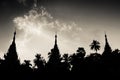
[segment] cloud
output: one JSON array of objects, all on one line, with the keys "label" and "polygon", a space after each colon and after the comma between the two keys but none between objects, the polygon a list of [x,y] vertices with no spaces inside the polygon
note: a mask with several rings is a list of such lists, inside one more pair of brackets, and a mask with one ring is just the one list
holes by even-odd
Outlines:
[{"label": "cloud", "polygon": [[[53,38],[53,34],[56,32],[62,36],[66,36],[64,38],[66,37],[71,38],[76,36],[77,35],[79,34],[76,34],[82,31],[82,28],[76,26],[78,25],[74,22],[73,21],[66,23],[65,22],[58,19],[54,19],[54,17],[48,12],[47,11],[44,7],[38,8],[35,7],[32,9],[27,13],[25,15],[14,18],[13,22],[14,22],[16,28],[20,31],[22,31],[23,35],[22,36],[18,38],[17,43],[18,48],[18,52],[22,53],[23,54],[19,54],[23,56],[24,53],[28,55],[26,55],[28,58],[29,53],[33,51],[33,50],[30,49],[35,48],[36,48],[35,50],[37,51],[39,50],[35,47],[41,48],[40,47],[39,45],[39,47],[38,46],[39,40],[41,41],[41,46],[43,46],[44,44],[44,47],[41,47],[42,48],[44,49],[45,48],[48,47],[47,49],[49,49],[49,47],[48,44],[49,43],[53,42],[52,41],[50,42],[48,41],[50,41],[51,37],[51,33]],[[31,46],[30,48],[30,44],[32,44]],[[33,54],[30,56],[34,56]],[[42,39],[45,38],[46,40]],[[48,42],[48,43],[45,43],[47,42]],[[35,41],[32,41],[33,40]],[[46,53],[47,55],[47,52]]]},{"label": "cloud", "polygon": [[72,32],[76,32],[75,33],[80,31],[82,30],[81,27],[77,27],[77,24],[75,22],[71,22],[67,23],[63,22],[58,19],[54,19],[51,15],[52,14],[48,13],[44,7],[39,8],[41,9],[35,8],[33,9],[28,12],[28,13],[21,17],[17,17],[13,19],[15,20],[13,20],[16,25],[16,26],[19,30],[23,30],[27,35],[31,34],[29,35],[33,34],[38,35],[43,31],[47,31],[56,32],[54,31],[60,32],[66,34],[68,34]]}]

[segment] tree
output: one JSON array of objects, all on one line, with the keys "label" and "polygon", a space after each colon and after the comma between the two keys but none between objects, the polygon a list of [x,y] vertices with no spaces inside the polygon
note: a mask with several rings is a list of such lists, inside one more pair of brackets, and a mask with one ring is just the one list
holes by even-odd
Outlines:
[{"label": "tree", "polygon": [[83,47],[79,47],[76,54],[79,56],[77,57],[83,58],[84,58],[84,57],[86,53]]},{"label": "tree", "polygon": [[97,54],[98,49],[99,51],[100,49],[100,44],[97,40],[93,40],[93,41],[90,46],[91,48],[91,50],[95,50]]},{"label": "tree", "polygon": [[70,58],[68,54],[64,54],[62,57],[63,63],[62,61],[62,65],[61,68],[62,66],[61,70],[65,72],[69,72],[70,70]]},{"label": "tree", "polygon": [[[90,72],[90,74],[94,74],[95,75],[97,71],[99,73],[99,72],[101,73],[100,71],[102,71],[102,68],[103,66],[100,65],[102,64],[101,59],[103,57],[100,54],[97,53],[93,53],[89,55],[85,58],[85,66],[84,66],[86,70],[88,73]],[[95,74],[94,73],[95,73]]]},{"label": "tree", "polygon": [[29,73],[33,72],[32,71],[32,67],[31,69],[32,63],[31,65],[30,60],[24,60],[24,63],[22,63],[20,72],[23,72],[24,74]]},{"label": "tree", "polygon": [[34,60],[34,65],[35,63],[34,67],[37,67],[37,70],[43,72],[45,67],[46,62],[45,59],[44,60],[42,56],[41,58],[41,54],[36,54],[35,56],[36,58]]},{"label": "tree", "polygon": [[68,54],[64,54],[63,57],[64,62],[69,62],[69,58]]},{"label": "tree", "polygon": [[75,72],[80,72],[80,71],[83,67],[82,66],[84,61],[84,57],[86,53],[83,47],[79,47],[76,52],[77,53],[75,53],[69,57],[71,57],[71,62],[70,62],[73,67],[72,66],[72,71]]},{"label": "tree", "polygon": [[31,65],[30,60],[24,60],[23,66],[24,64],[27,68],[28,67],[32,66],[32,63]]},{"label": "tree", "polygon": [[116,55],[120,54],[120,50],[119,49],[115,49],[112,53],[114,54],[112,55]]}]

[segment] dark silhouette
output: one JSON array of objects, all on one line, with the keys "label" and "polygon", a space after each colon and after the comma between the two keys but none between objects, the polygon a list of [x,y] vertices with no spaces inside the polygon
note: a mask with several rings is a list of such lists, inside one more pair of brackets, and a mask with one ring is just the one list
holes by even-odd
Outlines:
[{"label": "dark silhouette", "polygon": [[[39,73],[45,72],[45,66],[46,62],[44,58],[40,56],[42,55],[40,54],[36,54],[35,58],[36,56],[36,59],[34,59],[34,70],[36,70],[36,72],[41,72]],[[35,67],[36,67],[36,68],[35,69]]]},{"label": "dark silhouette", "polygon": [[107,55],[111,54],[112,50],[107,39],[107,35],[105,33],[105,45],[104,49],[103,56],[107,56]]},{"label": "dark silhouette", "polygon": [[86,53],[84,49],[85,48],[79,47],[77,51],[77,52],[72,55],[71,56],[71,65],[73,66],[71,71],[74,72],[78,72],[82,70],[82,67],[81,69],[84,59],[84,57]]},{"label": "dark silhouette", "polygon": [[[16,31],[14,32],[14,37],[13,38],[12,44],[10,45],[10,47],[9,47],[8,52],[4,55],[4,59],[3,60],[1,60],[1,69],[0,69],[2,73],[5,73],[4,75],[9,75],[12,72],[12,74],[17,76],[18,75],[18,69],[20,68],[20,62],[18,58],[17,51],[16,51],[16,43],[15,43]],[[16,79],[14,77],[11,77],[11,79]],[[6,77],[6,78],[8,78]],[[6,73],[5,72],[6,72]]]},{"label": "dark silhouette", "polygon": [[48,53],[49,57],[49,59],[46,66],[47,66],[47,71],[50,72],[59,72],[61,63],[61,56],[58,48],[57,41],[57,35],[55,35],[55,44],[53,49],[50,50],[52,51]]},{"label": "dark silhouette", "polygon": [[70,67],[71,69],[70,62],[70,56],[68,54],[64,54],[62,58],[61,69],[62,72],[66,73],[70,72]]},{"label": "dark silhouette", "polygon": [[13,68],[15,71],[15,67],[16,69],[18,65],[19,67],[20,62],[19,64],[18,55],[17,54],[15,40],[16,32],[15,30],[13,39],[12,43],[9,48],[7,54],[4,55],[5,60],[4,63],[4,64],[9,66],[10,69],[10,67]]},{"label": "dark silhouette", "polygon": [[19,64],[18,55],[17,54],[15,40],[16,32],[15,30],[13,39],[12,43],[9,48],[7,54],[4,55],[5,60],[5,64],[9,66],[10,68],[10,64],[12,69],[12,67],[16,68],[14,66],[20,65]]},{"label": "dark silhouette", "polygon": [[99,51],[100,49],[100,44],[97,40],[93,40],[93,41],[90,46],[91,48],[91,50],[95,50],[97,54],[98,49]]},{"label": "dark silhouette", "polygon": [[88,55],[86,55],[86,52],[84,48],[82,47],[78,47],[78,48],[75,53],[74,53],[70,55],[68,53],[66,54],[61,55],[58,47],[57,40],[57,35],[55,35],[55,43],[53,49],[50,50],[52,51],[48,53],[48,61],[45,60],[41,55],[42,54],[36,54],[32,65],[30,60],[24,60],[23,64],[22,62],[21,64],[17,54],[16,47],[15,39],[16,37],[16,32],[15,30],[12,43],[9,48],[7,53],[5,54],[3,59],[0,58],[0,72],[4,74],[1,74],[1,78],[7,79],[7,77],[2,76],[4,75],[9,76],[12,72],[12,75],[16,76],[18,78],[12,77],[14,76],[9,77],[9,79],[16,80],[19,78],[21,80],[35,80],[39,79],[44,80],[53,79],[51,80],[62,79],[78,79],[85,78],[83,79],[87,78],[83,76],[90,76],[89,78],[93,79],[93,78],[97,77],[106,78],[104,77],[115,78],[119,78],[120,68],[120,50],[118,49],[112,50],[109,44],[107,39],[107,35],[105,33],[105,45],[104,49],[103,54],[100,54],[96,52],[100,49],[100,44],[97,40],[93,40],[93,41],[90,46],[90,47],[96,51],[95,53],[92,53]]}]

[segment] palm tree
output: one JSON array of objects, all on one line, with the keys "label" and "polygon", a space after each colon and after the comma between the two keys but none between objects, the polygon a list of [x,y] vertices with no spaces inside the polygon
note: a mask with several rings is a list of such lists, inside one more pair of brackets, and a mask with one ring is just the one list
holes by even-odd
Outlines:
[{"label": "palm tree", "polygon": [[69,62],[70,58],[68,54],[67,53],[63,55],[63,58],[64,62]]},{"label": "palm tree", "polygon": [[24,63],[23,64],[28,67],[32,66],[32,63],[31,65],[30,60],[24,60]]},{"label": "palm tree", "polygon": [[97,54],[98,49],[99,51],[100,49],[100,44],[97,40],[93,40],[93,41],[90,46],[91,48],[91,50],[95,50]]},{"label": "palm tree", "polygon": [[85,58],[84,57],[86,54],[86,52],[83,47],[79,47],[77,51],[77,56],[81,58]]},{"label": "palm tree", "polygon": [[36,54],[35,56],[36,58],[34,60],[34,65],[35,63],[34,67],[37,66],[37,68],[44,68],[44,66],[46,62],[44,58],[40,56],[42,55],[40,54]]}]

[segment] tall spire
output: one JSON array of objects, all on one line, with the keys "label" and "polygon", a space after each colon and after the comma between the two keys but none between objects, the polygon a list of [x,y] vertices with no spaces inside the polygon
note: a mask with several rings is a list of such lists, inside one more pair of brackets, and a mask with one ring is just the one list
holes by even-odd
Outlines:
[{"label": "tall spire", "polygon": [[55,35],[55,40],[54,49],[60,50],[58,49],[57,40],[57,32]]},{"label": "tall spire", "polygon": [[109,45],[106,33],[105,34],[105,44],[106,42],[105,47],[109,47],[110,49],[110,45]]},{"label": "tall spire", "polygon": [[13,60],[11,61],[18,60],[18,57],[16,49],[15,37],[16,35],[16,30],[15,30],[12,43],[9,48],[7,54],[3,57],[6,57],[4,58],[10,61]]},{"label": "tall spire", "polygon": [[57,34],[55,34],[55,44],[57,44]]},{"label": "tall spire", "polygon": [[106,54],[108,54],[112,52],[112,50],[108,42],[108,41],[106,33],[105,34],[105,45],[103,55]]},{"label": "tall spire", "polygon": [[15,70],[20,63],[19,62],[18,55],[16,49],[15,37],[16,35],[16,30],[15,30],[12,43],[9,48],[8,51],[4,56],[6,63],[5,64],[12,67],[9,67]]},{"label": "tall spire", "polygon": [[58,71],[60,67],[59,66],[60,62],[61,64],[61,57],[57,43],[57,34],[55,34],[55,41],[54,48],[52,48],[50,53],[49,54],[48,66],[51,68],[47,69],[49,70],[47,71],[54,72]]},{"label": "tall spire", "polygon": [[13,42],[15,42],[16,32],[16,31],[15,29],[13,40]]},{"label": "tall spire", "polygon": [[110,45],[109,44],[107,38],[106,32],[105,34],[105,40],[106,44]]}]

